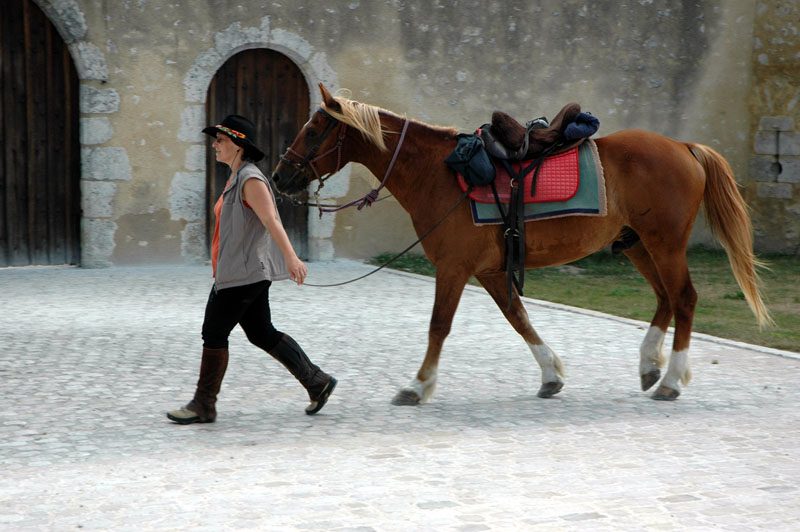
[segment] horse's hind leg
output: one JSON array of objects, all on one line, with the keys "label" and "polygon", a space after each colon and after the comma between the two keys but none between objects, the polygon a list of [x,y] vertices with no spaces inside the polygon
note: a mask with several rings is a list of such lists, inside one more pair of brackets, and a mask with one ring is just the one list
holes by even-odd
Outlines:
[{"label": "horse's hind leg", "polygon": [[531,325],[528,315],[515,289],[514,291],[511,309],[507,311],[507,289],[505,273],[495,273],[475,276],[496,302],[511,325],[524,339],[539,365],[542,372],[542,384],[537,394],[541,398],[551,397],[560,391],[564,383],[563,367],[560,359],[542,340]]},{"label": "horse's hind leg", "polygon": [[684,240],[684,246],[650,250],[659,277],[669,300],[672,313],[675,318],[675,330],[672,350],[667,371],[651,398],[658,400],[672,400],[680,396],[680,384],[687,385],[691,378],[688,355],[693,318],[697,295],[692,284],[686,259],[686,248]]},{"label": "horse's hind leg", "polygon": [[400,390],[391,402],[395,405],[414,405],[427,402],[434,391],[437,379],[439,358],[444,341],[450,331],[454,315],[464,288],[469,278],[469,274],[465,272],[452,273],[458,268],[437,267],[435,294],[435,300],[429,330],[429,340],[425,358],[415,378],[408,387]]},{"label": "horse's hind leg", "polygon": [[625,253],[637,269],[651,285],[657,297],[657,308],[650,326],[640,347],[640,374],[641,387],[644,392],[652,387],[661,377],[660,368],[666,363],[662,348],[667,329],[672,318],[672,312],[667,294],[651,256],[640,241],[631,248],[625,251]]}]

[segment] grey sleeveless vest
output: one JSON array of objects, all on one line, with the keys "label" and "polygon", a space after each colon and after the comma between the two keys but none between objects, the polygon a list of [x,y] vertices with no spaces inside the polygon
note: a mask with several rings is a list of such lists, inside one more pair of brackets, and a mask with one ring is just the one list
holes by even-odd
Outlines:
[{"label": "grey sleeveless vest", "polygon": [[230,183],[223,192],[223,203],[219,223],[219,247],[215,283],[217,289],[222,289],[250,284],[265,280],[276,281],[288,279],[289,275],[283,254],[254,211],[243,204],[242,193],[245,182],[250,179],[259,179],[267,185],[276,209],[275,196],[268,180],[253,163],[246,162],[237,171]]}]

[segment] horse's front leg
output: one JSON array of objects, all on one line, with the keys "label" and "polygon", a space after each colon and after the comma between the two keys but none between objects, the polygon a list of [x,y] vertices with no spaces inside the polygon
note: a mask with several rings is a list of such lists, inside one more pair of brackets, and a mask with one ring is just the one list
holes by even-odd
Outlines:
[{"label": "horse's front leg", "polygon": [[564,372],[561,360],[539,336],[531,324],[526,310],[517,292],[514,288],[511,309],[506,308],[508,295],[505,272],[499,273],[476,275],[478,280],[492,297],[516,332],[522,336],[535,358],[541,369],[541,386],[536,395],[541,398],[548,398],[558,393],[564,385]]},{"label": "horse's front leg", "polygon": [[393,405],[414,405],[427,402],[433,393],[436,385],[439,358],[444,341],[450,331],[453,318],[464,288],[469,277],[468,272],[455,272],[453,267],[437,266],[434,305],[429,330],[429,340],[425,358],[416,376],[409,385],[398,392],[392,401]]}]

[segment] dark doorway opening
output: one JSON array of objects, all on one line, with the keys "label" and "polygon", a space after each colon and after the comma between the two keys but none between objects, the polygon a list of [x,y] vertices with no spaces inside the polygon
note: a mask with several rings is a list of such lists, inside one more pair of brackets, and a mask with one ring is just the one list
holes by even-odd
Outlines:
[{"label": "dark doorway opening", "polygon": [[[265,49],[253,49],[240,52],[229,59],[217,72],[209,86],[207,102],[207,121],[212,125],[230,114],[237,114],[247,117],[256,124],[259,147],[266,155],[257,165],[268,178],[277,164],[280,156],[291,143],[309,117],[309,90],[301,71],[288,57],[276,51]],[[297,207],[288,202],[279,202],[279,213],[291,241],[299,258],[308,259],[308,207]],[[207,152],[207,220],[209,249],[213,237],[214,221],[213,207],[223,190],[229,175],[229,168],[215,161],[214,151],[208,147]]]}]

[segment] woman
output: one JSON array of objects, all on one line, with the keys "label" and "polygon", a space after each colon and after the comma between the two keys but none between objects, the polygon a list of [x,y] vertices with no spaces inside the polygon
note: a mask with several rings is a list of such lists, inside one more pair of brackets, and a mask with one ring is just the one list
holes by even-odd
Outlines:
[{"label": "woman", "polygon": [[213,422],[216,417],[215,403],[228,363],[228,336],[238,323],[245,332],[249,341],[267,352],[284,365],[307,390],[312,403],[304,410],[311,416],[323,408],[338,381],[318,368],[291,337],[275,329],[271,322],[268,294],[271,282],[290,278],[302,286],[308,269],[297,256],[281,223],[268,181],[254,163],[262,159],[264,155],[255,145],[255,125],[240,115],[231,115],[215,126],[205,128],[202,132],[216,138],[213,144],[217,161],[230,166],[231,176],[214,208],[216,224],[212,246],[212,264],[215,280],[207,303],[202,331],[203,349],[199,378],[194,398],[184,407],[167,413],[168,419],[181,424]]}]

